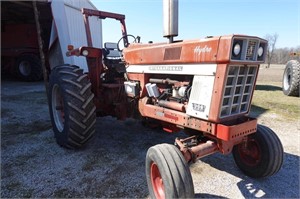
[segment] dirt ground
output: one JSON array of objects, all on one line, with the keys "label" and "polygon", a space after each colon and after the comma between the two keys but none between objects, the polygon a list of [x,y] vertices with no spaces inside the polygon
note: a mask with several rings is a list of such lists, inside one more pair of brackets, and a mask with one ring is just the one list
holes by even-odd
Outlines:
[{"label": "dirt ground", "polygon": [[[161,143],[173,143],[175,138],[186,136],[182,133],[176,134],[169,134],[162,131],[156,131],[145,128],[137,121],[131,120],[119,121],[111,117],[97,118],[97,131],[95,137],[86,148],[78,151],[64,149],[57,145],[52,132],[45,92],[43,82],[33,83],[19,82],[15,80],[2,78],[1,85],[1,198],[24,198],[28,197],[45,198],[100,198],[148,198],[148,191],[145,176],[145,168],[144,163],[147,150],[150,146]],[[279,115],[267,113],[259,114],[252,112],[259,118],[259,122],[272,128],[280,138],[284,147],[284,162],[281,170],[274,176],[261,180],[252,179],[244,175],[236,166],[231,155],[226,156],[216,154],[203,158],[191,166],[196,198],[300,198],[299,190],[300,132],[299,118],[286,120]],[[283,66],[273,66],[269,69],[261,68],[258,82],[282,81]]]}]

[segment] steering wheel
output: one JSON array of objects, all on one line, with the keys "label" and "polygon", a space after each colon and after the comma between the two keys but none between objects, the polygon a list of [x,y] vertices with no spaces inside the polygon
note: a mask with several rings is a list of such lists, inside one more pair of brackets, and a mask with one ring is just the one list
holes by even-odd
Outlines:
[{"label": "steering wheel", "polygon": [[[117,47],[118,51],[121,51],[123,50],[123,47],[122,50],[120,48],[120,43],[122,39],[123,41],[124,37],[132,37],[134,39],[133,42],[137,42],[136,41],[139,37],[136,38],[134,35],[128,34],[123,36],[122,36],[117,43]],[[130,44],[128,41],[128,46]]]}]

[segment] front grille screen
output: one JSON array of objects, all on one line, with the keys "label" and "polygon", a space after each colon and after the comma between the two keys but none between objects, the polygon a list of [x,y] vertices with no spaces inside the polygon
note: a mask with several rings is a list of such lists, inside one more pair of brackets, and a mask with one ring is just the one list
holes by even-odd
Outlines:
[{"label": "front grille screen", "polygon": [[253,40],[250,40],[247,47],[246,58],[246,60],[251,60],[251,61],[255,60],[254,57],[256,51],[256,47],[257,41]]},{"label": "front grille screen", "polygon": [[223,90],[223,97],[220,112],[220,117],[223,118],[229,116],[247,112],[250,105],[250,100],[254,87],[254,83],[256,75],[257,70],[257,66],[230,66],[227,72],[226,83]]}]

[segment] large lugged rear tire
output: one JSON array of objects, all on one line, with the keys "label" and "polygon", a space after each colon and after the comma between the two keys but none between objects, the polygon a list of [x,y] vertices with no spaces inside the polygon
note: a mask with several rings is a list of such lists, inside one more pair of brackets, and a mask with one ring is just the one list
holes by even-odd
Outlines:
[{"label": "large lugged rear tire", "polygon": [[42,80],[43,76],[41,61],[39,57],[33,54],[25,54],[23,55],[22,55],[16,60],[15,65],[15,69],[17,77],[24,81],[37,81]]},{"label": "large lugged rear tire", "polygon": [[91,91],[91,84],[86,74],[83,74],[83,70],[77,66],[71,65],[61,65],[63,66],[58,66],[53,69],[50,75],[49,86],[50,112],[51,120],[57,143],[63,147],[72,148],[80,148],[85,145],[95,132],[96,115],[95,112],[96,108],[93,102],[94,95]]},{"label": "large lugged rear tire", "polygon": [[270,176],[276,174],[280,169],[282,165],[283,161],[283,148],[281,143],[279,139],[275,133],[271,129],[267,127],[262,125],[258,125],[257,132],[253,134],[249,135],[247,144],[244,143],[234,146],[233,151],[233,156],[236,164],[244,173],[250,177],[257,178],[261,178]]},{"label": "large lugged rear tire", "polygon": [[148,150],[146,158],[146,175],[148,187],[151,198],[161,199],[164,198],[194,198],[194,190],[192,178],[189,167],[183,156],[179,150],[173,145],[165,144],[161,144],[152,147]]},{"label": "large lugged rear tire", "polygon": [[300,82],[300,63],[296,60],[290,60],[287,64],[284,72],[282,85],[283,93],[288,96],[299,96],[299,92],[300,86],[299,88]]}]

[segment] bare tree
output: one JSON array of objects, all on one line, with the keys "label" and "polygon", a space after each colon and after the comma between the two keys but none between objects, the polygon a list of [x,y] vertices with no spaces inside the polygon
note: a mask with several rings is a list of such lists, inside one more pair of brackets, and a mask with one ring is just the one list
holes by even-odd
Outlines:
[{"label": "bare tree", "polygon": [[272,34],[274,35],[267,34],[265,37],[265,38],[268,42],[267,55],[267,68],[269,68],[272,60],[274,56],[274,52],[276,43],[278,38],[278,34],[276,33]]}]

